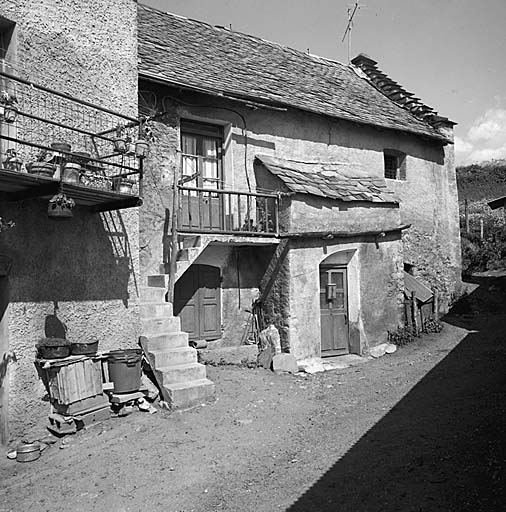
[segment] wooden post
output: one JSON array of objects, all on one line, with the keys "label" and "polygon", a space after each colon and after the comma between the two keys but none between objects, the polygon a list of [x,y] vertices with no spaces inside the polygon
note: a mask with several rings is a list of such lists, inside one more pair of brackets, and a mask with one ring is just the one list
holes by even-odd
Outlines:
[{"label": "wooden post", "polygon": [[439,293],[437,289],[435,289],[434,292],[434,315],[435,321],[439,321]]},{"label": "wooden post", "polygon": [[173,196],[171,232],[170,249],[169,274],[168,291],[167,289],[168,302],[174,303],[174,294],[175,280],[177,265],[178,241],[178,234],[177,230],[179,202],[179,191],[178,187],[179,175],[179,166],[177,161],[174,170]]},{"label": "wooden post", "polygon": [[483,218],[480,218],[480,239],[483,240],[484,238],[484,223]]},{"label": "wooden post", "polygon": [[418,335],[418,325],[417,310],[416,295],[414,291],[411,294],[411,313],[412,319],[413,329],[416,335]]},{"label": "wooden post", "polygon": [[470,231],[469,219],[468,212],[468,199],[465,199],[464,205],[465,217],[466,234],[469,235]]}]

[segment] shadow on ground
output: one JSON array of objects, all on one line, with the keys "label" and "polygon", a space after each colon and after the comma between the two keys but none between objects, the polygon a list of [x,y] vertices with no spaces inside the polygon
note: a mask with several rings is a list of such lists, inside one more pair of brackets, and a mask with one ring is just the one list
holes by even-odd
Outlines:
[{"label": "shadow on ground", "polygon": [[478,287],[460,302],[444,321],[473,331],[434,368],[391,410],[289,508],[289,512],[384,511],[506,511],[505,493],[506,482],[506,281],[495,278],[476,278],[471,280]]}]

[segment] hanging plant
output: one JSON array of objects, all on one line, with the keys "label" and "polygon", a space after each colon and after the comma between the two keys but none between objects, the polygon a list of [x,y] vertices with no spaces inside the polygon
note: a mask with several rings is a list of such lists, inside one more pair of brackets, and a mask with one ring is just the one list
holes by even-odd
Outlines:
[{"label": "hanging plant", "polygon": [[0,217],[0,233],[7,230],[12,228],[15,227],[15,223],[12,221],[7,221],[2,217]]},{"label": "hanging plant", "polygon": [[63,192],[59,192],[49,200],[48,209],[48,217],[54,219],[64,219],[73,217],[72,210],[75,206],[75,202],[72,198],[68,198]]},{"label": "hanging plant", "polygon": [[0,94],[0,106],[2,107],[1,116],[3,120],[7,123],[12,123],[16,120],[18,113],[18,102],[17,97],[13,94],[11,94],[4,90]]},{"label": "hanging plant", "polygon": [[115,151],[122,154],[126,153],[128,148],[127,146],[128,140],[127,142],[126,129],[123,124],[118,124],[116,128],[116,136],[113,140],[114,147]]}]

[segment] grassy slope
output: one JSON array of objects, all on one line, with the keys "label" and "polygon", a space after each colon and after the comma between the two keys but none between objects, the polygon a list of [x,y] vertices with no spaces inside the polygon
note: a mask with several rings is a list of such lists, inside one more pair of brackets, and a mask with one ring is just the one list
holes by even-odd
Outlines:
[{"label": "grassy slope", "polygon": [[474,164],[467,166],[457,167],[457,183],[458,187],[459,201],[463,201],[467,198],[470,202],[484,200],[491,200],[502,196],[506,196],[506,160],[496,160],[491,162],[484,162],[480,164]]}]

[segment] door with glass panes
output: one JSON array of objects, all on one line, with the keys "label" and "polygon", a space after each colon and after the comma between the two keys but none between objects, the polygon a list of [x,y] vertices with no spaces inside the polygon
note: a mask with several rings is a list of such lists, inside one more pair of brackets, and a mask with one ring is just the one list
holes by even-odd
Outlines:
[{"label": "door with glass panes", "polygon": [[345,268],[331,268],[320,266],[320,302],[321,324],[321,353],[322,357],[327,356],[349,354],[348,308],[347,285],[347,272]]},{"label": "door with glass panes", "polygon": [[222,230],[224,225],[222,195],[212,191],[222,189],[223,180],[222,173],[222,127],[189,121],[181,121],[182,174],[180,184],[192,190],[182,190],[180,197],[180,226],[185,229],[216,230]]}]

